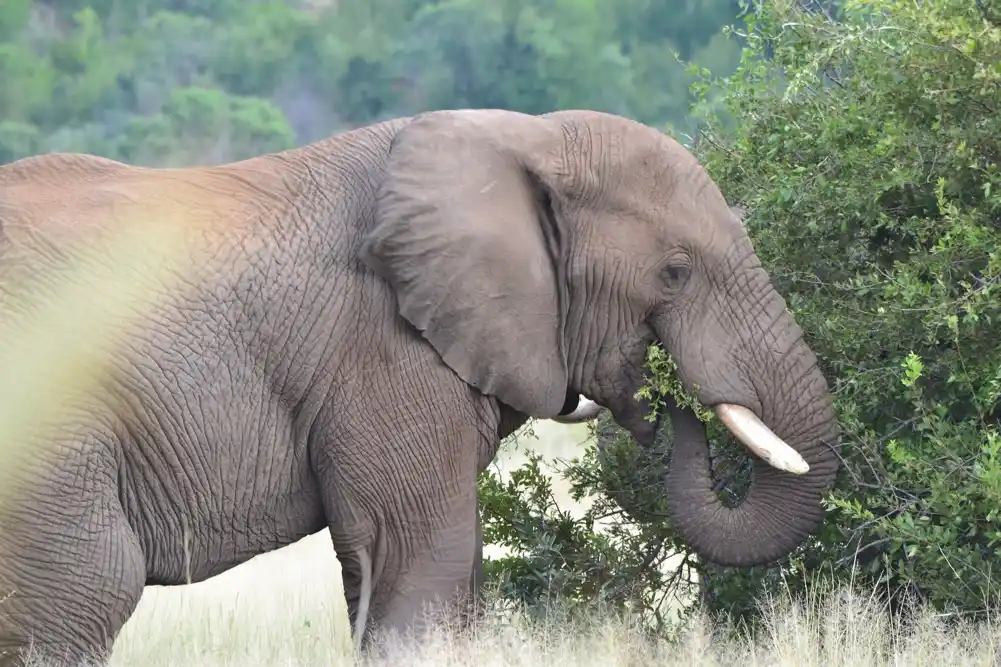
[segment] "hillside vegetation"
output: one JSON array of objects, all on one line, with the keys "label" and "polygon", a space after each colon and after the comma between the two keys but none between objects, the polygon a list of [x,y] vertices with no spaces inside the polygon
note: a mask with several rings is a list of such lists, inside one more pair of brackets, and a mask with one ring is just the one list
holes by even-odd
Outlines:
[{"label": "hillside vegetation", "polygon": [[624,114],[655,125],[671,124],[690,132],[688,85],[693,79],[674,55],[719,71],[731,72],[739,57],[739,46],[718,32],[739,11],[734,0],[679,2],[568,0],[372,0],[343,2],[304,0],[4,0],[0,14],[0,162],[47,151],[84,151],[148,165],[215,163],[297,145],[373,121],[437,108],[500,107],[534,113],[563,108],[591,108]]}]

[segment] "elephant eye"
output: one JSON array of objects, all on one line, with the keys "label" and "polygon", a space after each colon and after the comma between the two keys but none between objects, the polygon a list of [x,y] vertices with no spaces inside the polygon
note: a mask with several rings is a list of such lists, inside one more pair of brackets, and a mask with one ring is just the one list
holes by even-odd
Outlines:
[{"label": "elephant eye", "polygon": [[666,267],[663,272],[665,282],[670,289],[679,289],[684,286],[688,278],[690,271],[687,265],[674,264]]}]

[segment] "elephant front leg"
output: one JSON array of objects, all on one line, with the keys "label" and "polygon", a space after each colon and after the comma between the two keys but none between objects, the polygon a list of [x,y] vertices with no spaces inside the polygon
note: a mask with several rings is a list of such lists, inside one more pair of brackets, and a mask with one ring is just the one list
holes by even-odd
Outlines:
[{"label": "elephant front leg", "polygon": [[421,526],[418,521],[408,526],[405,522],[409,515],[400,515],[401,521],[375,521],[376,530],[373,538],[360,545],[350,546],[336,537],[338,530],[332,526],[331,533],[340,562],[349,616],[357,650],[370,646],[378,636],[394,635],[398,638],[419,637],[439,623],[464,626],[476,615],[475,607],[482,579],[482,537],[479,532],[475,499],[458,499],[433,526]]},{"label": "elephant front leg", "polygon": [[394,582],[385,577],[385,603],[377,627],[402,636],[412,633],[419,637],[439,623],[454,629],[466,627],[472,618],[471,607],[475,602],[470,584],[477,576],[476,570],[475,517],[475,502],[466,504],[453,515],[454,520],[434,531],[427,549],[413,555]]},{"label": "elephant front leg", "polygon": [[470,608],[480,581],[482,537],[478,531],[476,479],[478,468],[478,447],[469,445],[484,436],[474,422],[441,421],[420,423],[411,435],[396,433],[396,438],[359,443],[353,439],[361,434],[336,440],[314,463],[322,486],[331,537],[342,568],[345,593],[353,629],[363,630],[358,646],[369,646],[378,634],[421,635],[439,621],[466,625],[471,619]]}]

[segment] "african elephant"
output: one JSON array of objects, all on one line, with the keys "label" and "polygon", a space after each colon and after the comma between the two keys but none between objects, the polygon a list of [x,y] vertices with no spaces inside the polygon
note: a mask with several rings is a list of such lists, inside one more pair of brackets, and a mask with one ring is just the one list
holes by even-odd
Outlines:
[{"label": "african elephant", "polygon": [[636,400],[649,344],[662,345],[677,362],[681,379],[756,455],[757,479],[742,506],[726,509],[709,490],[703,425],[684,409],[670,409],[679,441],[666,490],[676,526],[699,554],[720,564],[749,565],[770,562],[795,548],[822,519],[821,495],[837,473],[836,421],[825,377],[720,191],[692,154],[662,132],[621,117],[590,111],[562,111],[536,116],[501,110],[450,110],[381,122],[296,149],[225,165],[157,170],[74,153],[35,156],[0,167],[0,282],[0,325],[26,309],[12,304],[13,275],[43,277],[70,264],[84,248],[100,254],[112,235],[136,229],[175,232],[183,241],[162,282],[151,284],[148,308],[117,331],[102,383],[75,399],[63,421],[34,437],[54,455],[50,465],[24,464],[13,472],[20,492],[0,518],[0,589],[14,592],[0,607],[0,650],[16,650],[34,636],[38,648],[61,652],[67,662],[109,647],[148,584],[173,585],[204,580],[258,555],[329,527],[357,641],[369,646],[373,629],[422,629],[422,604],[447,601],[466,621],[469,597],[476,598],[479,533],[476,480],[503,438],[529,419],[573,415],[580,393],[603,407],[640,442],[650,442],[660,426],[646,419],[650,406]]}]

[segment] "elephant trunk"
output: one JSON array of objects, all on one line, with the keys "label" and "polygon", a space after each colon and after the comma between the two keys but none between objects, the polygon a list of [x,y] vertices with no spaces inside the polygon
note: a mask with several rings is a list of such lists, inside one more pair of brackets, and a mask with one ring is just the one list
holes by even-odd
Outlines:
[{"label": "elephant trunk", "polygon": [[[810,351],[799,350],[788,358],[795,359],[793,373],[782,377],[798,377],[799,381],[783,395],[784,410],[777,411],[775,403],[762,405],[762,411],[776,435],[800,455],[810,468],[801,475],[778,469],[760,458],[754,457],[750,488],[743,502],[735,508],[726,507],[714,491],[709,464],[709,449],[704,425],[691,410],[667,401],[667,411],[674,428],[674,447],[666,480],[668,505],[674,523],[681,536],[704,558],[724,566],[748,566],[764,564],[785,556],[807,538],[823,519],[822,495],[835,478],[839,461],[834,445],[837,434],[833,405],[823,377]],[[777,414],[785,415],[785,419],[775,420]]]}]

